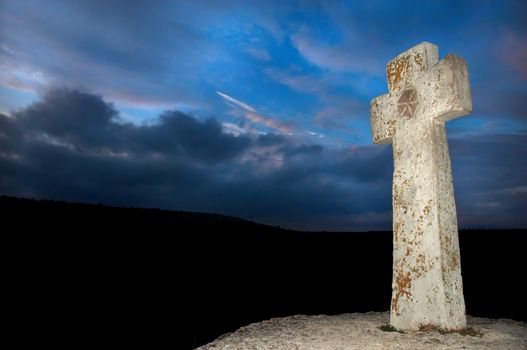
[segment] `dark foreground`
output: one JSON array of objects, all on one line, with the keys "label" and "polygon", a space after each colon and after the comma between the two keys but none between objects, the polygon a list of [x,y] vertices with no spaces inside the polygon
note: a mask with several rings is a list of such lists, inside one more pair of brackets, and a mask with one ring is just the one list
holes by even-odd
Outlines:
[{"label": "dark foreground", "polygon": [[[146,345],[150,348],[162,344],[179,349],[191,349],[247,324],[274,317],[298,314],[333,314],[389,310],[391,294],[391,232],[343,233],[289,231],[218,215],[109,207],[0,197],[5,247],[9,255],[5,287],[9,293],[8,305],[16,310],[10,322],[13,329],[26,330],[22,339],[57,345]],[[469,230],[460,232],[462,269],[467,313],[473,316],[516,319],[527,323],[527,309],[525,279],[527,236],[526,230]]]}]

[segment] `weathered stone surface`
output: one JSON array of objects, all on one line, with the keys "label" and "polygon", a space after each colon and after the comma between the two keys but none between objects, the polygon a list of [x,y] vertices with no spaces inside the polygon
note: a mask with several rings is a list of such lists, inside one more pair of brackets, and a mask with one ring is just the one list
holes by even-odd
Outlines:
[{"label": "weathered stone surface", "polygon": [[381,331],[379,327],[388,323],[389,313],[346,314],[333,316],[320,315],[316,316],[309,316],[301,315],[283,318],[277,318],[249,325],[197,349],[202,350],[272,350],[367,350],[371,349],[382,350],[394,349],[405,350],[422,350],[495,349],[506,350],[527,349],[527,325],[511,320],[498,320],[468,317],[468,325],[481,334],[481,336],[471,336],[454,333],[448,334],[442,334],[437,331],[414,331],[402,333]]},{"label": "weathered stone surface", "polygon": [[371,119],[373,142],[381,144],[393,144],[394,167],[392,199],[393,211],[394,252],[391,313],[390,324],[399,329],[414,330],[425,324],[432,324],[444,329],[463,329],[466,323],[461,274],[457,221],[450,160],[445,126],[445,122],[468,113],[472,110],[471,96],[466,61],[451,54],[439,61],[437,46],[424,42],[406,51],[389,62],[387,66],[388,93],[373,99],[371,103]]}]

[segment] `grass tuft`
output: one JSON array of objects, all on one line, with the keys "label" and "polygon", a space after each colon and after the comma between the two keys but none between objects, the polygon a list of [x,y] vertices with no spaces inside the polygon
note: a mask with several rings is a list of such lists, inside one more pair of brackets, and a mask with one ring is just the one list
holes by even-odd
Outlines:
[{"label": "grass tuft", "polygon": [[385,332],[393,332],[404,333],[403,331],[399,330],[392,326],[388,324],[387,324],[377,327],[381,330]]}]

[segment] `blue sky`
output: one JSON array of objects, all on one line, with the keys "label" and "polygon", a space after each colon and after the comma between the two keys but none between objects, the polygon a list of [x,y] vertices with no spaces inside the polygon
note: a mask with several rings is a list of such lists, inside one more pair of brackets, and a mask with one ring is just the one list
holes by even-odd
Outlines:
[{"label": "blue sky", "polygon": [[[448,124],[460,222],[463,227],[526,227],[527,197],[526,155],[527,113],[523,103],[527,96],[527,7],[523,1],[83,1],[6,1],[0,2],[0,104],[4,129],[0,155],[4,171],[0,191],[6,194],[116,204],[218,212],[295,228],[344,230],[390,228],[390,206],[391,156],[389,147],[372,145],[369,121],[369,100],[386,92],[385,64],[393,57],[421,41],[438,44],[441,58],[452,52],[468,60],[475,112]],[[196,128],[196,140],[175,145],[183,154],[156,148],[146,141],[148,133],[172,131],[175,138],[187,127]],[[52,173],[44,171],[46,164],[33,165],[29,148],[55,147],[45,156],[58,165]],[[87,142],[86,130],[96,128],[119,130],[94,143]],[[115,175],[130,183],[134,197],[127,187],[110,193],[105,183]],[[153,163],[172,169],[156,180],[129,173],[147,174]],[[207,147],[233,149],[227,158],[204,157]],[[116,165],[111,162],[125,162],[133,171],[121,174],[120,167],[108,174],[104,171]],[[67,173],[77,179],[66,190],[57,182]],[[190,181],[190,167],[203,176],[200,187]],[[72,169],[78,159],[88,162],[92,171]],[[18,139],[6,129],[20,129]],[[34,181],[36,174],[46,180]]]}]

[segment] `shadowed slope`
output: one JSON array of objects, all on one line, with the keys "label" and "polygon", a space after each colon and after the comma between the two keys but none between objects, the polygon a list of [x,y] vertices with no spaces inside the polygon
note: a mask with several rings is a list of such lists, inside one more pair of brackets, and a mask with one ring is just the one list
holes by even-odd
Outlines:
[{"label": "shadowed slope", "polygon": [[[67,342],[65,334],[96,344],[106,335],[114,344],[168,342],[182,349],[191,349],[248,324],[271,318],[299,314],[335,314],[389,310],[391,287],[392,239],[391,232],[345,233],[290,231],[219,215],[124,208],[0,197],[0,204],[7,250],[12,254],[7,268],[12,304],[19,308],[12,324],[40,326],[42,341]],[[520,281],[525,266],[523,260],[527,237],[525,231],[461,231],[460,236],[463,280],[468,315],[526,321],[525,287]]]}]

